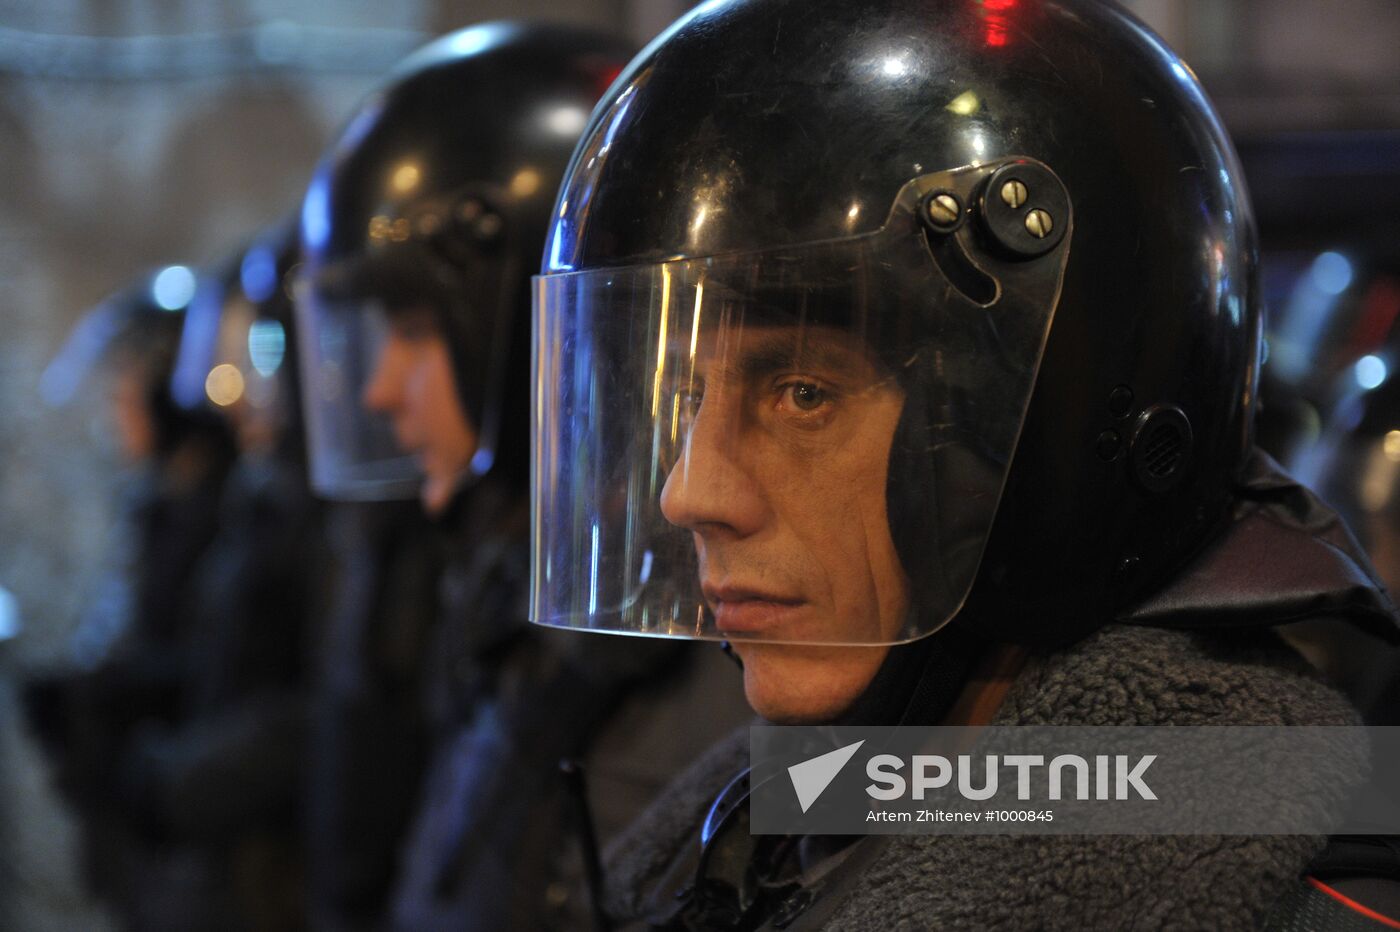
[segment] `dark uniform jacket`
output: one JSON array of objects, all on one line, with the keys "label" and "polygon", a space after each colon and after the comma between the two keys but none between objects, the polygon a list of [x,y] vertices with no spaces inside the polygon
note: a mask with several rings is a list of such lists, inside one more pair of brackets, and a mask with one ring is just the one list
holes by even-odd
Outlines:
[{"label": "dark uniform jacket", "polygon": [[[1322,836],[1021,836],[873,836],[859,842],[805,911],[784,928],[844,930],[937,929],[1258,929],[1325,843]],[[1198,633],[1139,627],[1110,627],[1067,649],[1033,658],[1018,677],[993,722],[1002,725],[1342,725],[1357,723],[1353,707],[1271,632]],[[623,928],[668,924],[677,912],[676,863],[698,852],[700,824],[716,795],[747,764],[748,736],[742,732],[715,747],[671,787],[610,850],[606,868],[609,910]],[[1364,768],[1364,759],[1337,760],[1326,786],[1260,787],[1259,793],[1278,794],[1277,804],[1339,817],[1331,808]]]},{"label": "dark uniform jacket", "polygon": [[582,800],[571,791],[559,769],[562,759],[588,762],[587,772],[595,774],[590,811],[602,812],[604,835],[619,821],[629,821],[675,771],[667,763],[689,760],[709,741],[745,716],[741,701],[710,703],[702,728],[671,728],[666,749],[639,760],[618,737],[615,724],[623,720],[634,734],[686,708],[698,707],[704,691],[736,697],[738,673],[710,646],[708,663],[697,663],[700,646],[650,640],[610,638],[533,626],[527,622],[529,571],[528,507],[522,497],[488,480],[463,494],[442,527],[443,567],[438,589],[439,615],[427,641],[421,693],[430,753],[412,826],[404,844],[392,904],[392,925],[403,930],[473,930],[573,928],[586,919],[588,902],[580,893]]}]

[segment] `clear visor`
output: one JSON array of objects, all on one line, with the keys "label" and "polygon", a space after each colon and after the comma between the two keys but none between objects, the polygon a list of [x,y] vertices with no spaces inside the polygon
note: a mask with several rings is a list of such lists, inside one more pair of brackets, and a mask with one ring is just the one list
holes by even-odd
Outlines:
[{"label": "clear visor", "polygon": [[331,295],[303,280],[296,285],[296,311],[311,484],[318,494],[347,501],[415,498],[422,483],[422,471],[415,457],[397,442],[389,416],[372,405],[368,391],[389,341],[389,320],[380,301]]},{"label": "clear visor", "polygon": [[1040,257],[1014,259],[985,254],[972,221],[953,234],[928,233],[918,217],[930,192],[951,191],[969,205],[994,165],[924,176],[904,186],[882,230],[853,238],[758,252],[537,277],[535,295],[532,619],[542,624],[644,635],[814,644],[889,644],[929,635],[957,613],[973,583],[1011,461],[1060,290],[1069,237]]}]

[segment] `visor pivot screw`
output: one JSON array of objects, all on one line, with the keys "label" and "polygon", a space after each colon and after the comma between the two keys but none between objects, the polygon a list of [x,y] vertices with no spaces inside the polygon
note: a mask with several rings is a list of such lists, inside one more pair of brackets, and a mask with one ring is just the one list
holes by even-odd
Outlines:
[{"label": "visor pivot screw", "polygon": [[1053,219],[1049,213],[1040,209],[1035,209],[1026,214],[1025,225],[1026,229],[1034,238],[1043,239],[1050,235],[1054,227]]},{"label": "visor pivot screw", "polygon": [[1046,165],[1027,159],[1009,160],[992,173],[980,190],[975,211],[993,243],[1012,258],[1025,260],[1043,256],[1060,244],[1068,233],[1072,222],[1071,205],[1066,188]]},{"label": "visor pivot screw", "polygon": [[947,192],[939,192],[929,196],[925,202],[925,216],[930,225],[936,229],[944,231],[950,231],[960,224],[962,217],[962,205],[955,195]]},{"label": "visor pivot screw", "polygon": [[1013,179],[1006,182],[1001,189],[1002,200],[1010,207],[1014,209],[1021,207],[1027,200],[1028,192],[1025,184],[1018,180]]}]

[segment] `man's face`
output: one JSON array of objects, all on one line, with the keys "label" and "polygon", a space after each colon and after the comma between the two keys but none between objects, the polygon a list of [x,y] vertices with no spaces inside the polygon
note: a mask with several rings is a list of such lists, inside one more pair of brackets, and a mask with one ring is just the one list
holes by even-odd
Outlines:
[{"label": "man's face", "polygon": [[431,311],[424,309],[396,312],[391,318],[387,338],[361,400],[367,408],[390,417],[397,444],[406,452],[416,454],[425,476],[421,499],[430,515],[444,511],[477,449],[478,435],[462,405],[456,386],[450,352]]},{"label": "man's face", "polygon": [[[890,534],[885,495],[889,456],[904,394],[848,333],[823,327],[767,326],[726,330],[701,342],[696,354],[696,381],[688,395],[687,441],[665,485],[660,506],[668,521],[692,532],[705,597],[720,630],[729,635],[744,664],[746,696],[756,711],[773,722],[827,721],[846,709],[868,684],[882,661],[905,620],[910,589]],[[758,644],[746,638],[874,645],[861,647]]]},{"label": "man's face", "polygon": [[110,417],[118,447],[124,460],[131,464],[143,462],[156,454],[156,430],[147,385],[148,376],[136,363],[122,366],[117,366],[110,376],[108,400]]}]

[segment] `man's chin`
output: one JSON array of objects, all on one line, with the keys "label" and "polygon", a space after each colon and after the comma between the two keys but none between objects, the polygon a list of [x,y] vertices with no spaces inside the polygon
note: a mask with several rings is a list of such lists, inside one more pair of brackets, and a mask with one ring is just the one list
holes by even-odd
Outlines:
[{"label": "man's chin", "polygon": [[743,663],[746,699],[755,712],[766,720],[778,724],[812,724],[832,721],[848,709],[869,685],[888,651],[887,645],[864,647],[778,645],[737,642],[733,646]]},{"label": "man's chin", "polygon": [[420,500],[425,512],[431,517],[438,517],[446,511],[452,500],[460,481],[460,475],[444,476],[429,472],[425,476],[420,492]]}]

